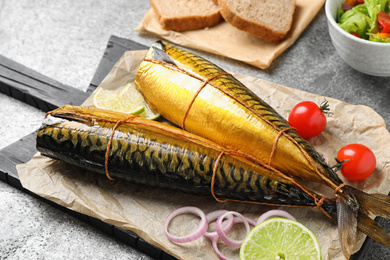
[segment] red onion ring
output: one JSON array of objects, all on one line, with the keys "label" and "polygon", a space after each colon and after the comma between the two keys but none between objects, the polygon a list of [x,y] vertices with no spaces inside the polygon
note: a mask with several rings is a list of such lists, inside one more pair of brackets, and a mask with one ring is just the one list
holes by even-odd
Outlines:
[{"label": "red onion ring", "polygon": [[[220,209],[221,210],[217,210],[210,212],[207,214],[206,215],[207,222],[210,223],[214,220],[218,219],[218,217],[224,213],[228,212],[228,210]],[[222,227],[225,232],[228,232],[232,227],[234,223],[234,220],[232,216],[230,214],[224,223],[223,221],[223,227]],[[204,235],[205,236],[209,238],[213,238],[217,237],[218,239],[218,235],[216,231],[210,232],[208,232],[207,229]],[[227,221],[229,222],[226,223],[226,221]]]},{"label": "red onion ring", "polygon": [[[249,225],[253,226],[253,227],[257,225],[257,222],[254,220],[248,217],[245,217],[244,215],[244,217],[248,223]],[[242,218],[236,217],[234,217],[234,221],[233,224],[239,223],[243,223]],[[228,230],[224,232],[227,232],[231,229]]]},{"label": "red onion ring", "polygon": [[245,217],[249,224],[253,226],[256,226],[257,224],[258,223],[254,220],[248,217]]},{"label": "red onion ring", "polygon": [[231,211],[230,211],[223,214],[217,219],[216,224],[216,231],[221,240],[224,242],[228,245],[234,247],[240,247],[243,241],[244,240],[235,240],[228,237],[222,227],[223,219],[230,214],[235,216],[241,219],[243,224],[244,224],[248,235],[249,231],[250,233],[250,229],[249,224],[247,220],[244,216],[237,212]]},{"label": "red onion ring", "polygon": [[[179,208],[170,213],[167,217],[164,226],[164,231],[169,240],[176,243],[185,243],[193,241],[203,236],[205,233],[207,229],[208,223],[205,215],[203,211],[196,207],[187,206],[189,207],[185,207]],[[201,218],[199,225],[196,231],[193,232],[193,233],[186,236],[181,237],[172,235],[168,232],[168,227],[172,219],[177,216],[181,214],[188,214],[186,213],[191,213],[197,215]]]},{"label": "red onion ring", "polygon": [[258,219],[256,223],[256,225],[257,225],[269,218],[278,216],[281,217],[296,221],[296,219],[289,213],[283,210],[278,210],[274,209],[276,210],[270,210],[261,215]]},{"label": "red onion ring", "polygon": [[220,250],[219,249],[217,244],[219,237],[213,237],[212,239],[212,243],[213,249],[217,255],[221,260],[232,260],[224,256]]}]

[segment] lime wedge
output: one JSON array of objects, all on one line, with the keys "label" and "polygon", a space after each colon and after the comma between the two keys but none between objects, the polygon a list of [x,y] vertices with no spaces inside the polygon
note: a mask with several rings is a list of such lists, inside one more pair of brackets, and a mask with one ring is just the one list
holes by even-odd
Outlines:
[{"label": "lime wedge", "polygon": [[240,260],[261,259],[267,260],[268,259],[299,259],[316,260],[321,259],[321,251],[318,241],[312,232],[306,227],[300,223],[295,221],[283,218],[271,218],[254,227],[244,240],[240,249]]},{"label": "lime wedge", "polygon": [[160,115],[157,111],[149,107],[149,105],[145,102],[144,106],[145,110],[138,115],[140,116],[147,119],[153,120],[157,119]]},{"label": "lime wedge", "polygon": [[119,93],[116,91],[99,88],[95,93],[93,97],[93,102],[94,106],[98,108],[131,114],[139,115],[142,117],[153,120],[159,117],[160,115],[158,112],[148,106],[143,96],[135,87],[134,83],[128,83]]},{"label": "lime wedge", "polygon": [[107,90],[100,87],[94,94],[93,99],[93,103],[95,107],[124,113],[133,114],[139,114],[145,110],[144,105],[142,101],[140,101],[140,95],[134,86],[128,84],[121,92],[117,92],[112,90]]},{"label": "lime wedge", "polygon": [[160,115],[158,112],[151,108],[149,106],[146,102],[142,94],[136,89],[134,84],[133,83],[129,83],[120,93],[121,99],[126,100],[126,102],[133,102],[138,105],[143,107],[145,109],[138,114],[138,115],[144,118],[148,119],[153,120],[159,117]]}]

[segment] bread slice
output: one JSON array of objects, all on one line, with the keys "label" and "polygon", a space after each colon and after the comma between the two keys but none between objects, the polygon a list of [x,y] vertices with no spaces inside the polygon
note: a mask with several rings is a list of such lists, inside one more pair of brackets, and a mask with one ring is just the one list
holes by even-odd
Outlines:
[{"label": "bread slice", "polygon": [[225,20],[235,27],[257,37],[269,42],[277,42],[284,38],[290,29],[292,24],[294,12],[295,12],[296,0],[218,0],[221,14]]},{"label": "bread slice", "polygon": [[213,26],[219,23],[223,20],[221,14],[220,14],[218,5],[212,0],[149,0],[163,29],[177,31],[186,31],[200,29]]}]

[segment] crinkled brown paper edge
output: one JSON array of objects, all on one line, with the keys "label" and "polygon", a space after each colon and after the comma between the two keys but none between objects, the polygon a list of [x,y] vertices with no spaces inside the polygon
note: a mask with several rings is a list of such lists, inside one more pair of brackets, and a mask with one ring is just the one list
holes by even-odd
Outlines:
[{"label": "crinkled brown paper edge", "polygon": [[[207,212],[223,208],[237,211],[254,219],[273,207],[268,206],[250,205],[243,203],[218,203],[214,199],[180,192],[137,185],[125,182],[111,181],[104,176],[83,171],[59,161],[47,158],[37,153],[29,163],[16,166],[23,187],[43,197],[70,209],[102,220],[106,222],[134,232],[147,241],[179,259],[218,259],[212,248],[211,243],[206,237],[190,243],[182,245],[171,243],[164,234],[164,222],[167,215],[175,209],[184,206],[196,206]],[[328,160],[331,165],[335,163],[333,157],[336,151],[344,145],[355,141],[364,144],[373,150],[377,157],[377,167],[373,175],[367,180],[358,184],[349,184],[367,191],[388,194],[390,185],[389,171],[390,147],[382,144],[390,144],[390,135],[382,118],[369,107],[352,105],[327,97],[333,115],[328,120],[327,129],[319,136],[309,140]],[[289,110],[298,102],[308,99],[320,104],[324,97],[279,85],[256,78],[233,73],[236,77],[279,112],[283,116],[287,117]],[[344,259],[339,246],[336,220],[331,220],[318,210],[302,208],[281,207],[289,212],[315,233],[319,241],[324,259]],[[145,55],[145,51],[131,51],[124,54],[101,84],[100,87],[111,89],[119,89],[134,80],[134,76],[140,62]],[[172,232],[185,233],[190,224],[192,228],[197,225],[197,219],[187,222],[179,218],[172,226]],[[360,234],[356,247],[356,251],[360,248],[366,236]],[[86,100],[85,105],[91,105],[91,97]]]},{"label": "crinkled brown paper edge", "polygon": [[174,43],[191,48],[205,51],[223,56],[250,64],[263,69],[268,68],[274,59],[282,53],[293,44],[310,23],[324,4],[326,0],[297,0],[292,26],[285,39],[276,43],[270,43],[251,35],[232,26],[226,22],[222,22],[215,26],[206,29],[181,32],[163,30],[156,17],[152,8],[149,9],[135,30],[139,32],[150,32]]}]

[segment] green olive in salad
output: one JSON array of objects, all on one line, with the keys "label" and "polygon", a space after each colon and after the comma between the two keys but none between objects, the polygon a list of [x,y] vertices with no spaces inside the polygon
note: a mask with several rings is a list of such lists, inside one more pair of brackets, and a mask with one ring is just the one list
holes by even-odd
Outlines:
[{"label": "green olive in salad", "polygon": [[337,15],[337,22],[342,29],[351,34],[357,37],[371,41],[378,42],[390,43],[390,0],[347,0],[338,8]]}]

